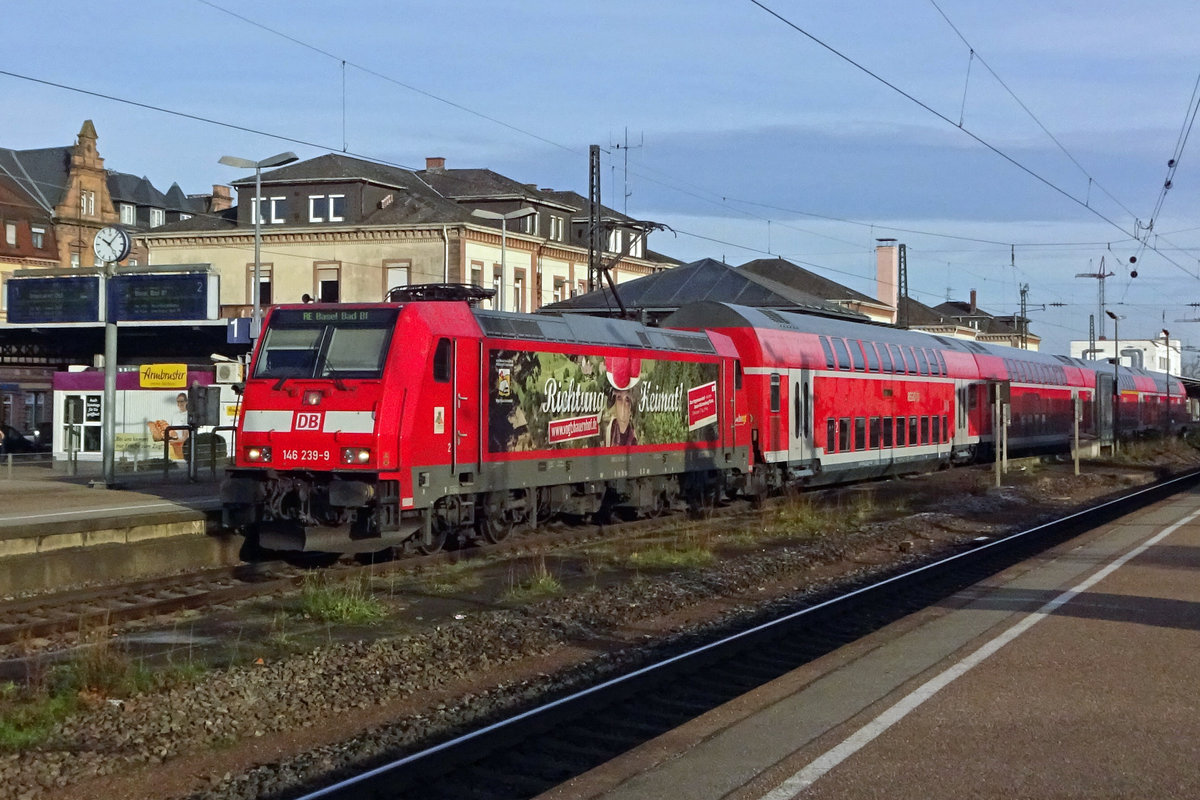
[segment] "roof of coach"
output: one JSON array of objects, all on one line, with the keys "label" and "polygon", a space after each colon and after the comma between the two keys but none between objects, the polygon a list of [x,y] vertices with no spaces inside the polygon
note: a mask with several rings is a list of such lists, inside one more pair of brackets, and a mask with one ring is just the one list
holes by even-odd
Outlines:
[{"label": "roof of coach", "polygon": [[486,337],[601,346],[612,346],[714,355],[717,351],[706,333],[651,328],[637,322],[575,314],[554,315],[546,314],[535,315],[474,309],[473,313]]},{"label": "roof of coach", "polygon": [[728,328],[751,327],[761,329],[783,330],[895,344],[929,347],[932,340],[945,350],[1003,358],[1018,358],[1054,365],[1096,369],[1095,363],[1071,357],[946,337],[921,331],[913,331],[872,324],[816,317],[800,313],[748,307],[727,303],[706,301],[685,306],[662,321],[664,326]]}]

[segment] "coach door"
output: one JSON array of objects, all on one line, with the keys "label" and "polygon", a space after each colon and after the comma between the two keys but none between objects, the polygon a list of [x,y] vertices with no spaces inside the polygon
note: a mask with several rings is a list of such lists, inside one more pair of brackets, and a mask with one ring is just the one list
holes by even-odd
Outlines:
[{"label": "coach door", "polygon": [[787,373],[788,387],[787,395],[789,404],[787,418],[789,423],[788,438],[788,462],[808,462],[813,458],[812,441],[812,401],[811,370],[789,370]]},{"label": "coach door", "polygon": [[1102,443],[1111,444],[1114,437],[1114,380],[1112,375],[1105,373],[1098,373],[1094,400],[1095,416],[1095,426],[1097,434]]},{"label": "coach door", "polygon": [[451,428],[453,438],[452,449],[452,468],[458,474],[460,483],[472,483],[479,464],[479,454],[481,429],[480,390],[481,372],[481,342],[470,339],[454,339],[453,397]]}]

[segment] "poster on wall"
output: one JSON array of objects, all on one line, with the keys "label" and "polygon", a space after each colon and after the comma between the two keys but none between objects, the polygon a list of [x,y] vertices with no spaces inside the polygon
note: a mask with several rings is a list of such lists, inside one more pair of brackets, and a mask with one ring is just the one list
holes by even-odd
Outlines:
[{"label": "poster on wall", "polygon": [[608,357],[514,350],[492,350],[489,356],[488,451],[494,453],[542,450],[669,444],[716,440],[718,432],[717,364],[646,359],[633,355]]}]

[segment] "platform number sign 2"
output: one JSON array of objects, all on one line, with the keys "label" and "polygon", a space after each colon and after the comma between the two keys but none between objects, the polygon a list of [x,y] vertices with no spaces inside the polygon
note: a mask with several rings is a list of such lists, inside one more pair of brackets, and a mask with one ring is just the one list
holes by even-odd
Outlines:
[{"label": "platform number sign 2", "polygon": [[294,427],[296,431],[319,431],[321,428],[321,412],[297,412],[295,416]]}]

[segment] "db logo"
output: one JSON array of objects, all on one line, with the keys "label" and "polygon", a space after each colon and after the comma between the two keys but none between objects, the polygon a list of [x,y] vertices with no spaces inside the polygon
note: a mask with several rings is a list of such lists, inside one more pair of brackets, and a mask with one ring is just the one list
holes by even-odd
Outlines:
[{"label": "db logo", "polygon": [[295,430],[317,431],[321,429],[321,422],[322,414],[319,412],[297,412],[295,416],[294,426]]}]

